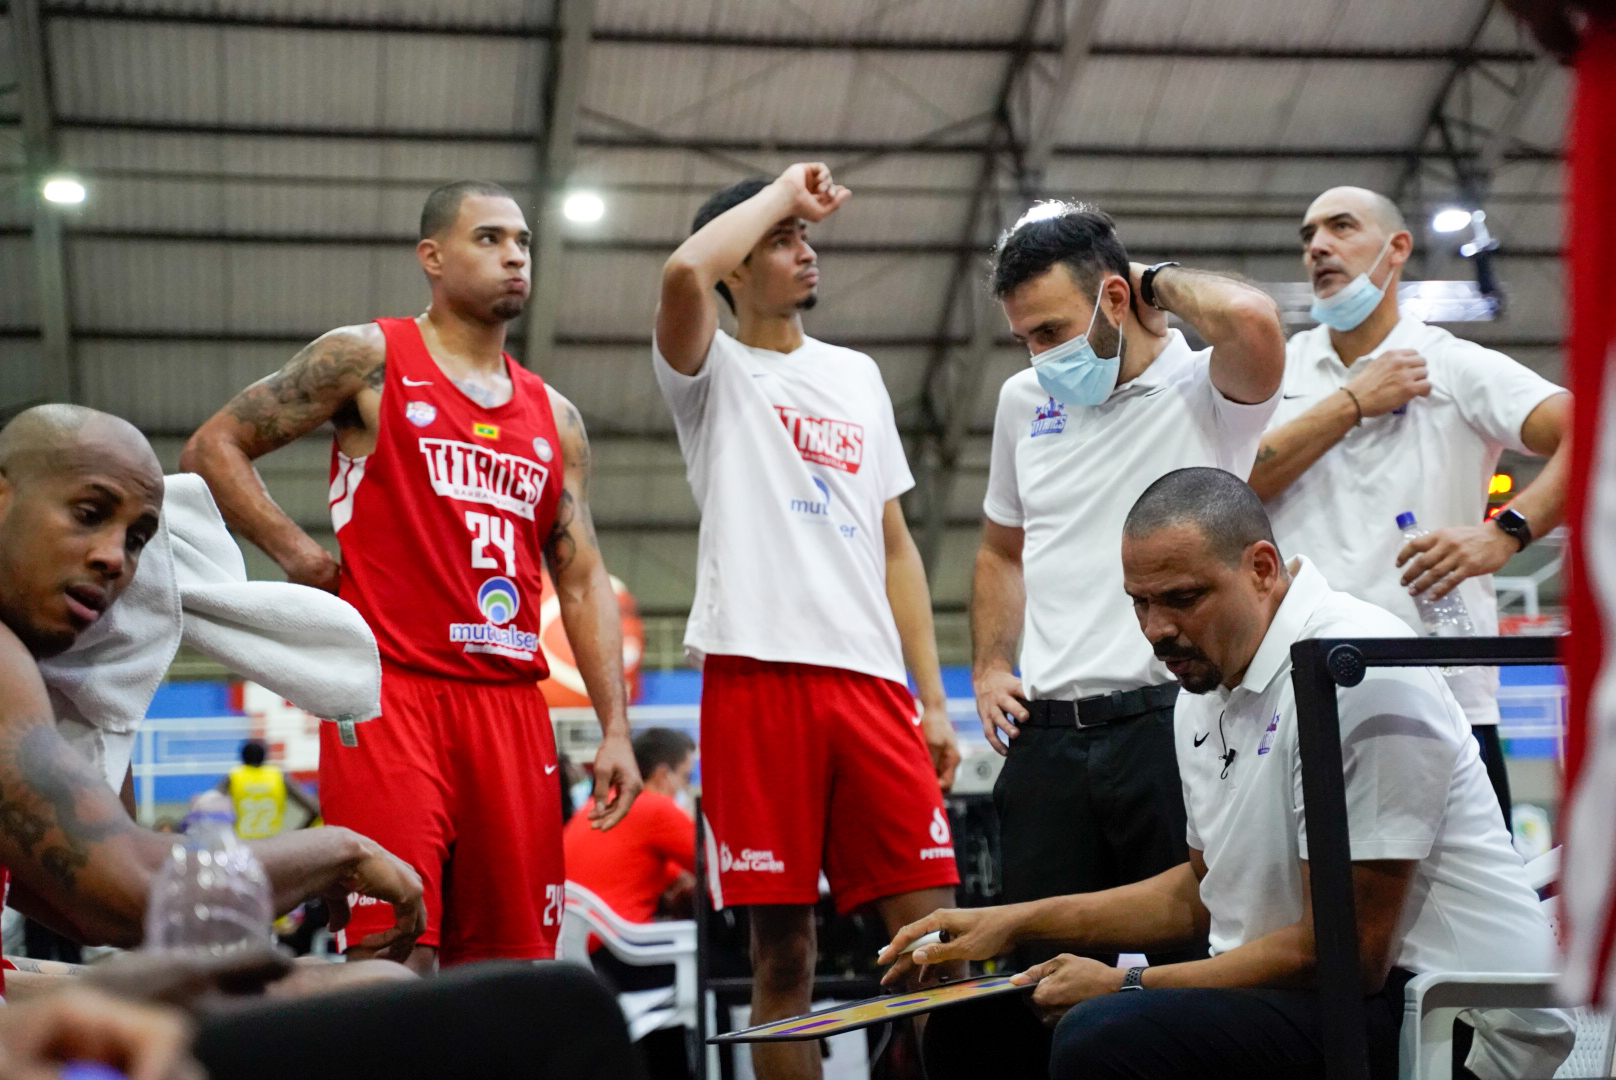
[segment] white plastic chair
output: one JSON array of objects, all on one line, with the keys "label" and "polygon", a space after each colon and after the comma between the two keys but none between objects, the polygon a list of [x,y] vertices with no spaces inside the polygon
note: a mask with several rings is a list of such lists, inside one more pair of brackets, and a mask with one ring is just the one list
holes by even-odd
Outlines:
[{"label": "white plastic chair", "polygon": [[[1447,973],[1421,974],[1407,984],[1400,1050],[1400,1075],[1403,1080],[1452,1080],[1453,1028],[1459,1013],[1470,1009],[1534,1009],[1563,1007],[1556,994],[1556,973]],[[1583,1007],[1568,1010],[1576,1025],[1576,1044],[1571,1054],[1555,1073],[1556,1077],[1609,1077],[1613,1075],[1613,1054],[1616,1050],[1616,1017]],[[1559,878],[1560,848],[1555,848],[1527,864],[1528,881],[1536,890]],[[1541,902],[1557,939],[1561,931],[1558,897],[1549,897]]]},{"label": "white plastic chair", "polygon": [[597,895],[577,882],[565,882],[565,905],[558,945],[558,959],[591,967],[587,940],[593,933],[618,960],[634,966],[674,965],[676,977],[672,986],[623,993],[618,996],[633,1042],[660,1028],[683,1026],[694,1032],[697,1017],[696,926],[690,919],[635,924],[622,918]]}]

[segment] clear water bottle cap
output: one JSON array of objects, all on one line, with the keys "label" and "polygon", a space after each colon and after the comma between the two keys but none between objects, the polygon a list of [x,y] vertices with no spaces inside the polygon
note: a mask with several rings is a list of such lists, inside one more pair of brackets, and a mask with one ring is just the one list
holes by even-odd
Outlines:
[{"label": "clear water bottle cap", "polygon": [[189,831],[196,826],[204,824],[228,827],[234,827],[234,817],[230,813],[218,811],[199,811],[193,810],[185,816],[182,825],[182,831]]},{"label": "clear water bottle cap", "polygon": [[1415,515],[1411,512],[1403,512],[1397,516],[1396,521],[1398,528],[1405,529],[1415,525],[1416,521]]}]

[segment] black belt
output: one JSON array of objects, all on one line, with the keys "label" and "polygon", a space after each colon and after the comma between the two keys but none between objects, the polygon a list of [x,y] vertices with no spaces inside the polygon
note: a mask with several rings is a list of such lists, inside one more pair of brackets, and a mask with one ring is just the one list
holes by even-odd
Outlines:
[{"label": "black belt", "polygon": [[1148,713],[1171,707],[1176,700],[1180,687],[1179,682],[1172,681],[1152,686],[1083,698],[1076,701],[1056,700],[1037,700],[1025,702],[1030,714],[1027,725],[1040,728],[1093,727],[1126,721]]}]

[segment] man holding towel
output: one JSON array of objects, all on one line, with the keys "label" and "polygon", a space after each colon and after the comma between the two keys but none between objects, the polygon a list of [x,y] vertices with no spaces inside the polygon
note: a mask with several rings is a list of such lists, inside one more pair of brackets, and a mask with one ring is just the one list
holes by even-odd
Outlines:
[{"label": "man holding towel", "polygon": [[[163,485],[158,460],[138,431],[122,420],[78,406],[50,405],[25,411],[0,431],[0,894],[10,874],[9,905],[81,943],[132,946],[141,943],[150,880],[171,852],[172,839],[135,826],[101,775],[61,739],[37,662],[65,650],[106,612],[134,577],[143,547],[158,527]],[[346,911],[350,892],[383,918],[365,947],[401,959],[426,925],[420,878],[375,842],[347,829],[332,827],[250,842],[271,883],[277,914],[286,912],[311,895],[325,895],[333,911]]]}]

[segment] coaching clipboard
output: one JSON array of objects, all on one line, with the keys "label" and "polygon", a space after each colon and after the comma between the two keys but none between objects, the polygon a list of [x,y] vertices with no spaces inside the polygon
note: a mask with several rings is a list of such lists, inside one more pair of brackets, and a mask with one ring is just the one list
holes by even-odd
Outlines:
[{"label": "coaching clipboard", "polygon": [[989,976],[944,984],[907,994],[880,996],[707,1038],[707,1042],[714,1044],[750,1042],[793,1041],[819,1039],[973,1000],[1032,989],[1037,984],[1014,985],[1008,976]]}]

